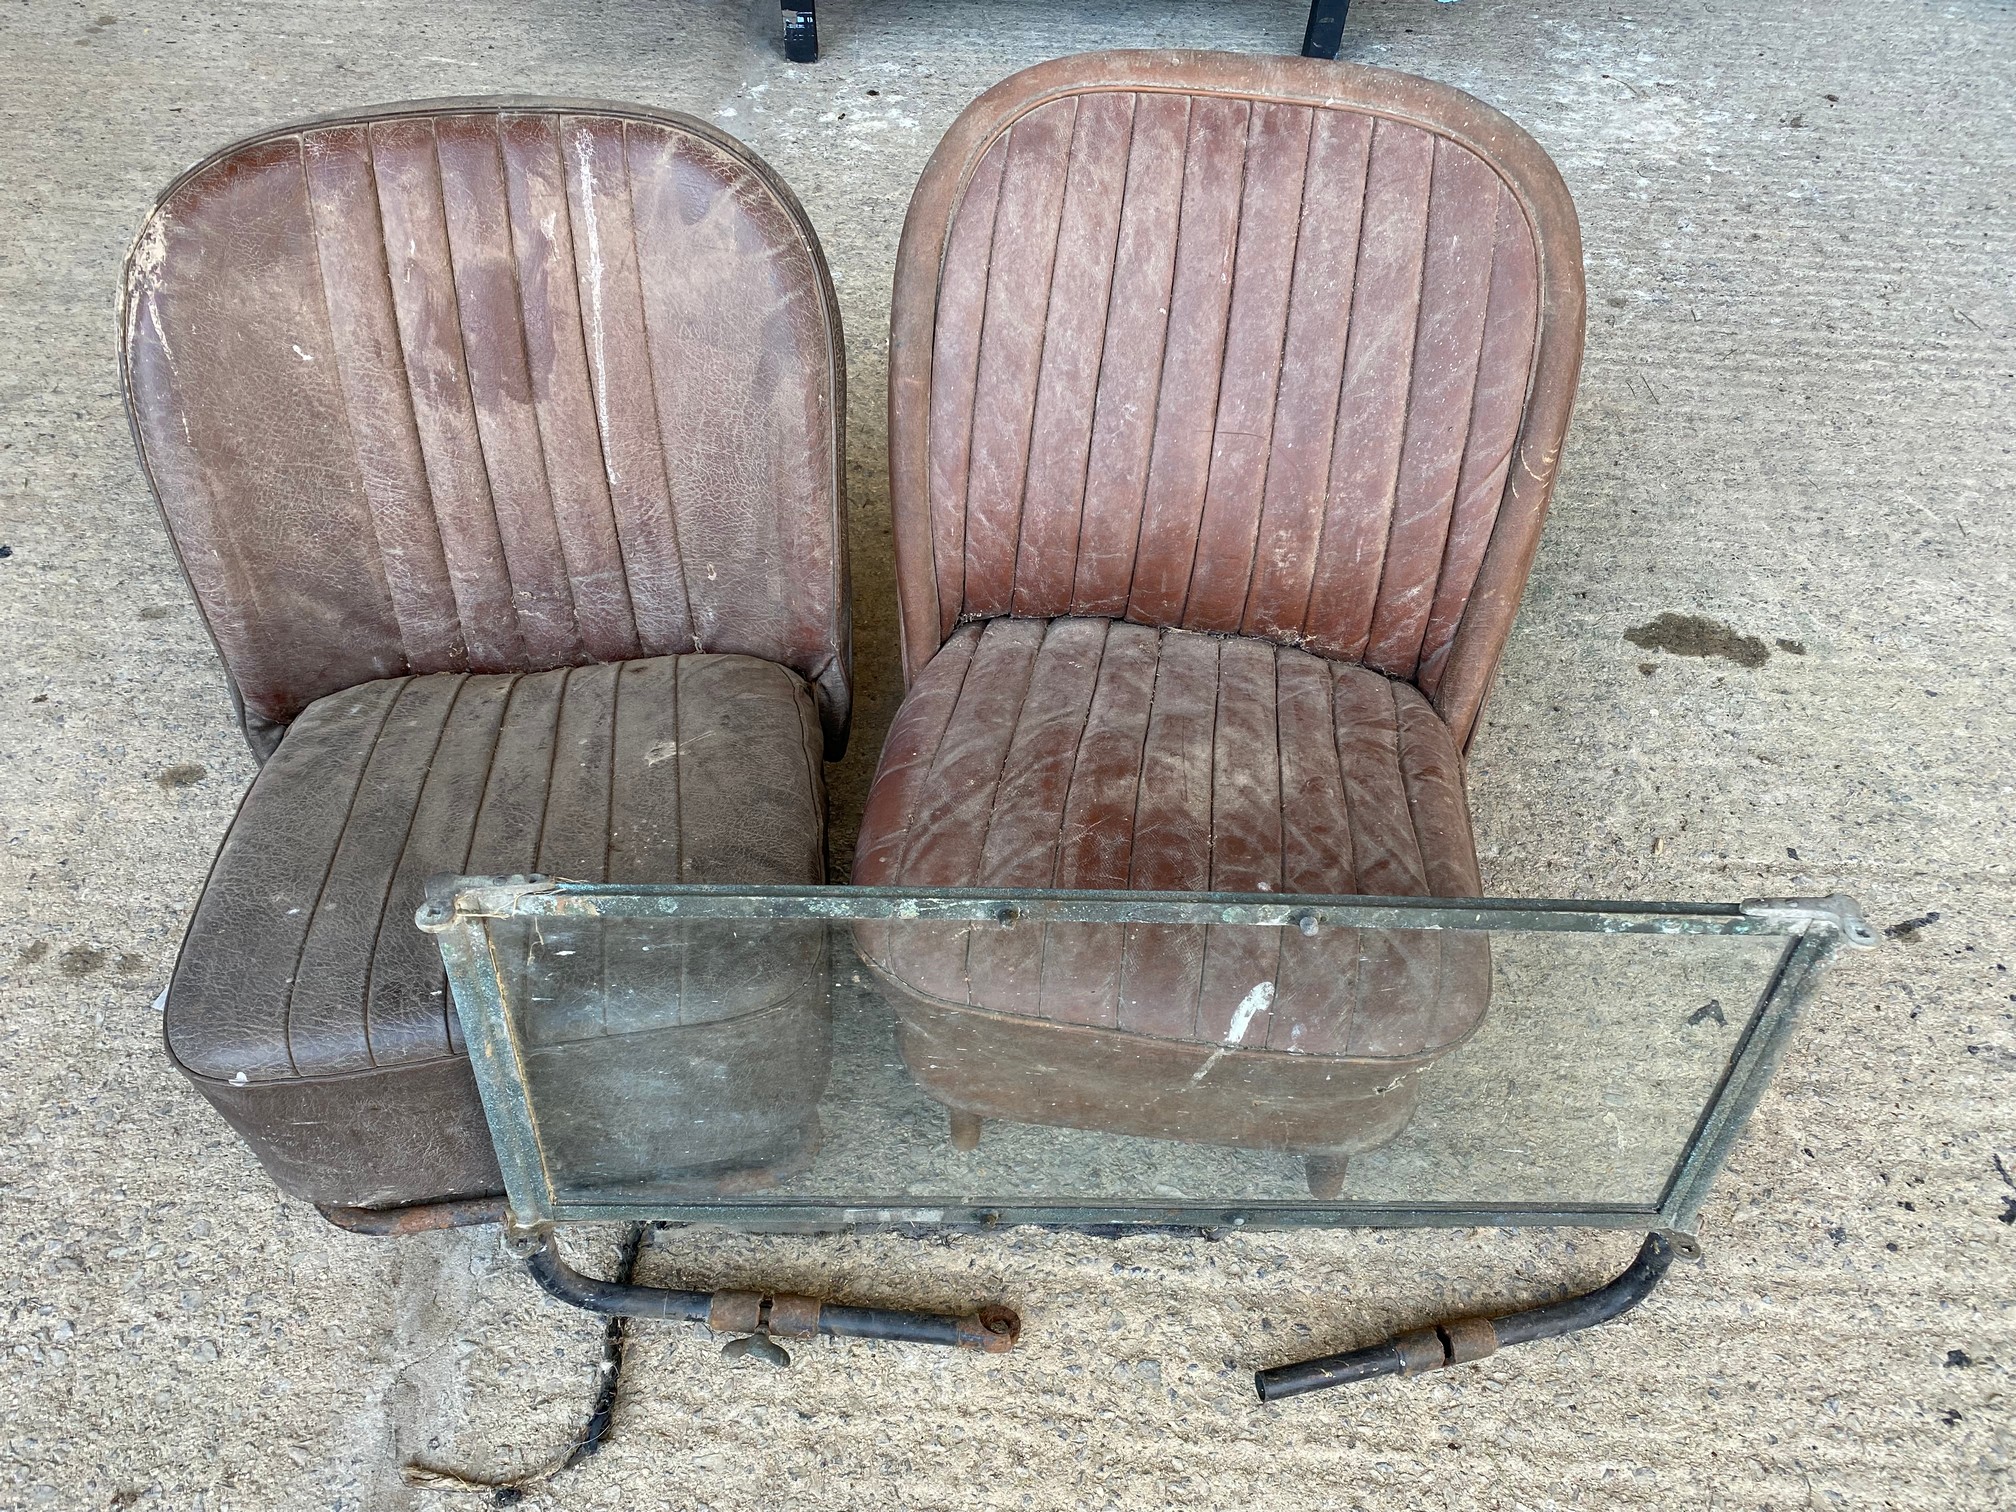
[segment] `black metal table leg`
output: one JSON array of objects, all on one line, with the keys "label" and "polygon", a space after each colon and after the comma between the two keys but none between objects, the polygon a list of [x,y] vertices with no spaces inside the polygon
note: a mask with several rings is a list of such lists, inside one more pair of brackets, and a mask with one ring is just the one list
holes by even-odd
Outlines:
[{"label": "black metal table leg", "polygon": [[703,1322],[716,1332],[764,1339],[759,1349],[742,1348],[776,1364],[788,1364],[788,1355],[768,1341],[778,1337],[851,1336],[1003,1353],[1013,1348],[1020,1334],[1020,1318],[1010,1309],[990,1306],[962,1316],[884,1309],[844,1307],[792,1295],[726,1291],[707,1293],[597,1280],[583,1275],[565,1262],[551,1233],[531,1236],[525,1248],[526,1265],[537,1285],[558,1300],[595,1313],[635,1318]]},{"label": "black metal table leg", "polygon": [[787,60],[801,64],[818,61],[819,51],[815,7],[816,0],[781,0],[784,25],[785,51]]},{"label": "black metal table leg", "polygon": [[1302,51],[1302,56],[1334,60],[1339,52],[1350,0],[1312,0]]},{"label": "black metal table leg", "polygon": [[1407,1333],[1361,1349],[1256,1372],[1255,1385],[1262,1402],[1391,1375],[1413,1375],[1485,1358],[1500,1348],[1563,1335],[1614,1319],[1644,1301],[1663,1278],[1680,1246],[1699,1253],[1690,1238],[1657,1232],[1649,1235],[1631,1265],[1615,1279],[1596,1290],[1555,1303],[1494,1318],[1466,1318]]}]

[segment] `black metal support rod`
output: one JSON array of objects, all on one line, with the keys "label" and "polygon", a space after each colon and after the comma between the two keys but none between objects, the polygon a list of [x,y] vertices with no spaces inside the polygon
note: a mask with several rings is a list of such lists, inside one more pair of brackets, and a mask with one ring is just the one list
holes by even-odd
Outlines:
[{"label": "black metal support rod", "polygon": [[1663,1233],[1649,1234],[1632,1264],[1611,1282],[1592,1291],[1554,1303],[1490,1319],[1462,1319],[1407,1333],[1360,1349],[1257,1372],[1254,1381],[1261,1401],[1268,1401],[1390,1375],[1414,1375],[1487,1357],[1498,1349],[1571,1333],[1614,1319],[1646,1300],[1669,1269],[1675,1252],[1672,1240]]},{"label": "black metal support rod", "polygon": [[601,1281],[581,1274],[565,1261],[550,1233],[527,1257],[527,1267],[539,1286],[556,1299],[591,1312],[635,1318],[703,1322],[718,1332],[806,1338],[818,1333],[963,1348],[998,1354],[1013,1348],[1019,1336],[1020,1318],[1008,1308],[990,1307],[962,1316],[884,1309],[836,1306],[790,1295],[727,1291],[707,1293]]},{"label": "black metal support rod", "polygon": [[559,1301],[598,1314],[673,1321],[707,1321],[711,1294],[597,1280],[575,1270],[561,1255],[556,1241],[549,1235],[527,1258],[527,1268],[541,1289]]},{"label": "black metal support rod", "polygon": [[1637,1256],[1626,1270],[1608,1284],[1591,1292],[1492,1320],[1499,1347],[1509,1347],[1579,1331],[1612,1320],[1636,1307],[1649,1297],[1666,1275],[1676,1252],[1671,1240],[1662,1233],[1649,1233]]},{"label": "black metal support rod", "polygon": [[819,1330],[827,1334],[1003,1352],[1019,1337],[1019,1318],[1007,1309],[990,1307],[962,1317],[898,1310],[843,1307],[826,1304],[819,1311]]}]

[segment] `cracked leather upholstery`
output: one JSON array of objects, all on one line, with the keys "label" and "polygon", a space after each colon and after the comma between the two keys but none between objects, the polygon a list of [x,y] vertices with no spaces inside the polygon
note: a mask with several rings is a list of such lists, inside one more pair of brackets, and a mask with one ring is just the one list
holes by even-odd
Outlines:
[{"label": "cracked leather upholstery", "polygon": [[[165,1008],[170,1052],[288,1190],[333,1207],[384,1207],[496,1193],[500,1177],[433,941],[412,923],[429,875],[538,872],[590,881],[808,883],[824,881],[822,754],[845,748],[851,680],[843,502],[841,336],[822,255],[795,199],[748,150],[696,120],[628,106],[447,101],[269,131],[217,154],[170,187],[146,222],[127,267],[121,350],[139,452],[263,767],[218,856],[180,956]],[[736,1115],[683,1131],[640,1114],[628,1134],[706,1174],[802,1156],[830,1057],[823,969],[810,946],[746,975],[697,1020],[654,1004],[672,1059],[695,1068],[755,1061],[786,1069]],[[572,1070],[626,1040],[573,1023],[537,1053],[573,1044]]]},{"label": "cracked leather upholstery", "polygon": [[[913,687],[884,749],[854,873],[864,885],[1477,896],[1480,886],[1455,748],[1446,728],[1411,685],[1271,643],[1078,618],[1049,621],[999,619],[960,629]],[[1444,936],[1338,931],[1316,939],[1276,930],[1070,925],[1001,928],[902,924],[859,929],[882,973],[929,1000],[1210,1046],[1224,1043],[1242,1001],[1259,982],[1275,986],[1269,1005],[1240,1028],[1240,1047],[1403,1061],[1435,1054],[1469,1034],[1484,1006],[1485,985],[1464,937],[1445,961]]]},{"label": "cracked leather upholstery", "polygon": [[1574,209],[1551,162],[1519,128],[1467,95],[1405,75],[1315,61],[1194,53],[1103,53],[1049,63],[1005,81],[968,108],[932,157],[906,221],[892,324],[891,463],[907,673],[914,679],[962,620],[1092,614],[1166,627],[1263,637],[1416,682],[1465,745],[1530,567],[1579,371],[1583,293]]},{"label": "cracked leather upholstery", "polygon": [[[189,929],[166,1004],[168,1048],[290,1191],[330,1205],[370,1207],[496,1192],[499,1179],[435,941],[412,923],[430,875],[502,875],[536,872],[583,881],[805,883],[824,879],[824,820],[818,721],[805,683],[786,668],[748,657],[695,655],[517,675],[439,674],[374,682],[317,700],[298,717],[257,778],[220,851]],[[710,1021],[765,1014],[789,998],[825,990],[795,958],[714,997]],[[586,1037],[573,1024],[542,1032],[542,1044]]]},{"label": "cracked leather upholstery", "polygon": [[[1002,83],[968,108],[932,157],[906,221],[892,320],[891,463],[908,694],[884,751],[856,854],[859,882],[1465,896],[1480,890],[1460,763],[1535,550],[1580,362],[1582,287],[1574,212],[1552,163],[1516,126],[1463,94],[1382,70],[1200,53],[1105,53],[1047,63]],[[1342,1155],[1392,1137],[1412,1106],[1412,1073],[1473,1031],[1488,1003],[1489,957],[1482,938],[1388,931],[1285,932],[1137,926],[859,928],[856,941],[899,1006],[906,1063],[955,1112]]]},{"label": "cracked leather upholstery", "polygon": [[844,739],[849,703],[848,615],[840,487],[842,386],[837,321],[820,251],[794,199],[748,151],[693,119],[610,107],[407,109],[270,133],[223,151],[172,186],[143,227],[127,272],[123,352],[139,448],[187,573],[261,751],[303,706],[335,689],[407,673],[527,670],[697,651],[747,653],[790,666],[813,685],[833,750]]}]

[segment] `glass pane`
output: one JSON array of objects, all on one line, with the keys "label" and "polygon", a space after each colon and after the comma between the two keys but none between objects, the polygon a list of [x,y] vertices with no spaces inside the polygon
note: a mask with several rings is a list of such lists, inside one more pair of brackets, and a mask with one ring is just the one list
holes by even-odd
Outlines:
[{"label": "glass pane", "polygon": [[762,1202],[805,1211],[988,1206],[1167,1209],[1164,1222],[1255,1206],[1656,1207],[1788,947],[1786,937],[1324,927],[1309,935],[1291,925],[679,919],[553,915],[488,920],[504,1011],[548,1179],[558,1205],[665,1207]]}]

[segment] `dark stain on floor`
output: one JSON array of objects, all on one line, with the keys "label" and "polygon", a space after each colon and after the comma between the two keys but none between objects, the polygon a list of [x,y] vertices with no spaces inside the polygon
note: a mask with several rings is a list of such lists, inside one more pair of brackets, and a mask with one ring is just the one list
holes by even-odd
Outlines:
[{"label": "dark stain on floor", "polygon": [[1727,1027],[1727,1020],[1719,1000],[1712,998],[1688,1015],[1686,1022],[1689,1026],[1697,1026],[1710,1021],[1720,1026]]},{"label": "dark stain on floor", "polygon": [[207,775],[207,770],[203,765],[192,763],[173,765],[158,774],[155,780],[166,791],[191,786],[200,781]]},{"label": "dark stain on floor", "polygon": [[1716,656],[1752,670],[1766,665],[1771,652],[1762,639],[1742,634],[1722,622],[1704,616],[1666,612],[1646,624],[1624,631],[1624,639],[1641,649],[1663,651],[1673,655],[1707,658]]},{"label": "dark stain on floor", "polygon": [[[92,945],[79,945],[62,951],[57,958],[57,965],[64,975],[75,978],[86,976],[102,969],[110,962],[118,975],[131,977],[140,973],[148,966],[147,957],[131,952],[119,952],[114,960],[112,952]],[[18,950],[18,959],[25,965],[37,965],[48,956],[50,949],[48,941],[38,940]]]},{"label": "dark stain on floor", "polygon": [[72,977],[85,976],[102,968],[108,960],[108,952],[92,946],[77,946],[64,951],[58,957],[59,968],[64,975]]},{"label": "dark stain on floor", "polygon": [[1886,927],[1883,931],[1886,937],[1897,940],[1910,941],[1914,940],[1920,931],[1938,921],[1941,915],[1935,910],[1924,915],[1907,919]]}]

